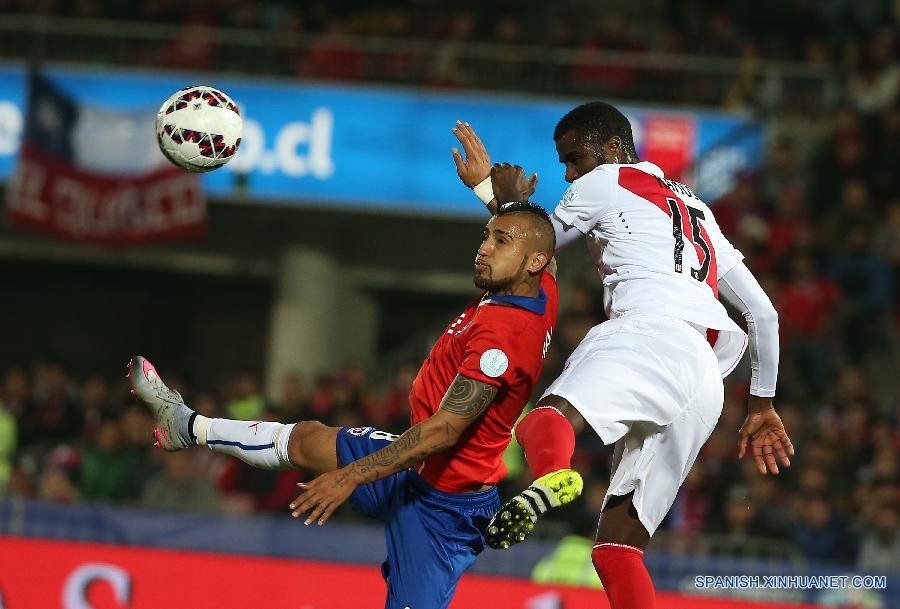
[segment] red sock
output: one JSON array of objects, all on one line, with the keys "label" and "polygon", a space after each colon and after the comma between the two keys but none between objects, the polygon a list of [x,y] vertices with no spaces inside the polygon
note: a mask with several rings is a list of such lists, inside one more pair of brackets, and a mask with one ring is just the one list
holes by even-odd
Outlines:
[{"label": "red sock", "polygon": [[606,591],[611,609],[655,609],[655,591],[650,577],[643,560],[643,551],[634,546],[612,543],[597,543],[592,552],[592,561]]},{"label": "red sock", "polygon": [[573,428],[567,418],[555,407],[537,407],[527,414],[517,425],[515,431],[516,440],[523,447],[527,461],[535,479],[554,471],[570,468],[575,446],[575,437]]}]

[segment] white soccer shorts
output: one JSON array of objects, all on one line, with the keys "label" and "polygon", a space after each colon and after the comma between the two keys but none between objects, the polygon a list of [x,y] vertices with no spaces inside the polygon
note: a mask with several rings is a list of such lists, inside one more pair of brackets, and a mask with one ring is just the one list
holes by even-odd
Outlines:
[{"label": "white soccer shorts", "polygon": [[616,443],[612,475],[604,506],[611,496],[622,496],[634,491],[633,502],[641,522],[652,536],[668,512],[699,451],[714,429],[723,408],[724,390],[717,359],[703,332],[675,317],[622,317],[602,323],[589,332],[569,358],[562,373],[543,394],[563,397],[575,407],[606,444]]}]

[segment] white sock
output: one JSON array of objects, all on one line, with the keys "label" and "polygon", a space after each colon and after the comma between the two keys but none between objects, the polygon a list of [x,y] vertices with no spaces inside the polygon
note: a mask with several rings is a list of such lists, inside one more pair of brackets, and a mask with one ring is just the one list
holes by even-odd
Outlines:
[{"label": "white sock", "polygon": [[199,444],[208,446],[212,450],[236,457],[255,467],[263,469],[283,469],[292,467],[288,454],[288,443],[294,424],[285,424],[273,422],[231,420],[227,419],[211,419],[198,415],[194,423],[194,431]]}]

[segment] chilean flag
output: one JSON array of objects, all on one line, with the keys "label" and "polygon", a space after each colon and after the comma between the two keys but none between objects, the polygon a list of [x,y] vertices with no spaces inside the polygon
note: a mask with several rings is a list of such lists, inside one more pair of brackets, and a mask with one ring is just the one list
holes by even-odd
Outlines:
[{"label": "chilean flag", "polygon": [[31,73],[25,134],[16,172],[8,188],[7,211],[11,223],[61,238],[86,243],[119,246],[131,246],[200,236],[206,231],[206,202],[198,176],[182,171],[167,162],[157,147],[154,130],[155,112],[122,113],[78,104],[45,77]]}]

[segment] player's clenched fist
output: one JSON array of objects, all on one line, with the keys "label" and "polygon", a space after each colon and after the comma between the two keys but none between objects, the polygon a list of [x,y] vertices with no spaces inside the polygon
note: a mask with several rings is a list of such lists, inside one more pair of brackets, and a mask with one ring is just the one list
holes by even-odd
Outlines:
[{"label": "player's clenched fist", "polygon": [[527,201],[534,192],[538,179],[536,172],[529,178],[525,178],[525,172],[521,166],[503,163],[493,165],[490,174],[496,201],[500,205],[512,201]]}]

